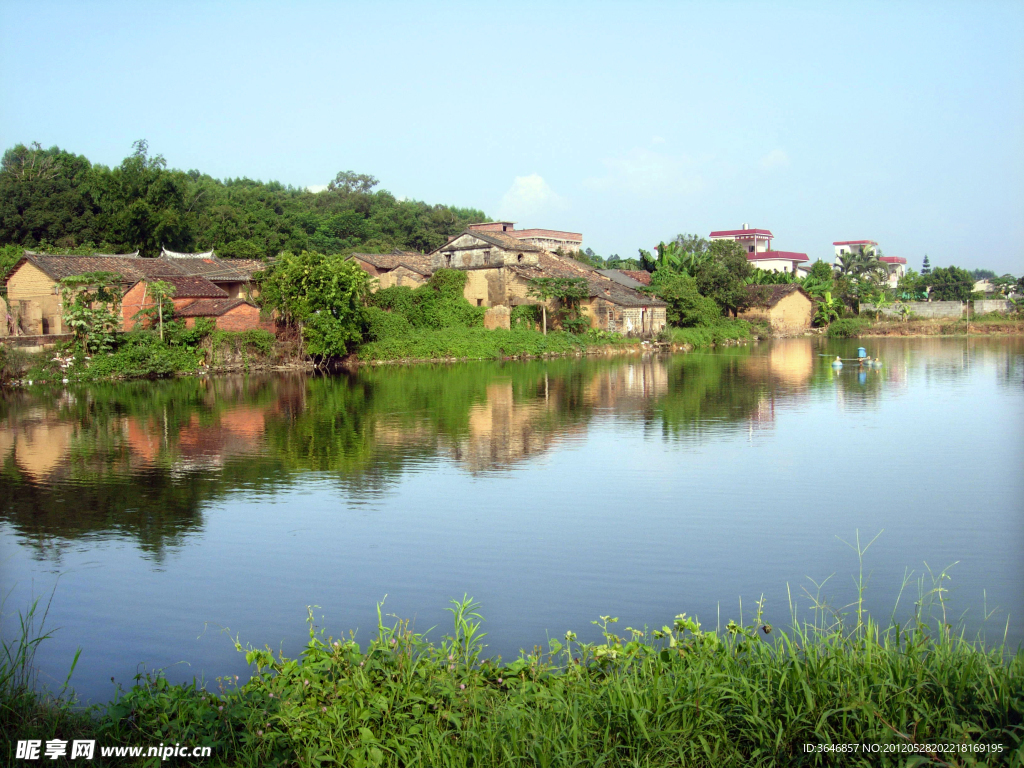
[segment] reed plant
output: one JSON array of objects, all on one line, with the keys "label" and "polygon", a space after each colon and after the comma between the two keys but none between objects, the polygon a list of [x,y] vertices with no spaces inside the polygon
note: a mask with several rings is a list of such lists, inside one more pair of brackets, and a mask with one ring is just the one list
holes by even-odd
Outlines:
[{"label": "reed plant", "polygon": [[41,690],[38,683],[35,656],[40,645],[53,636],[53,630],[46,630],[46,622],[53,596],[53,592],[41,610],[39,598],[33,600],[28,609],[17,613],[16,619],[5,612],[10,593],[0,602],[0,622],[4,622],[10,629],[0,636],[0,765],[15,765],[15,739],[67,739],[93,732],[96,725],[89,716],[74,708],[74,698],[68,687],[82,650],[76,652],[63,683],[57,692]]}]

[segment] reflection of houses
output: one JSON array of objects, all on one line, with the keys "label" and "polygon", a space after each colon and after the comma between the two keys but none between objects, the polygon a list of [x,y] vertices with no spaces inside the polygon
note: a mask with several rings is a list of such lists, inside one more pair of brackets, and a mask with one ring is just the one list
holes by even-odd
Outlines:
[{"label": "reflection of houses", "polygon": [[548,410],[543,401],[535,400],[517,403],[514,399],[512,381],[496,381],[488,385],[486,402],[471,406],[469,417],[469,430],[467,435],[455,441],[451,449],[456,458],[467,465],[470,471],[500,468],[544,452],[552,446],[556,437],[550,428],[542,428],[541,422]]},{"label": "reflection of houses", "polygon": [[184,424],[176,424],[169,435],[160,416],[153,416],[143,420],[133,416],[125,419],[128,446],[132,456],[150,464],[162,455],[173,456],[173,470],[180,472],[206,467],[222,466],[227,458],[251,453],[259,448],[265,429],[266,408],[238,405],[219,414],[212,420],[206,415],[193,412]]},{"label": "reflection of houses", "polygon": [[596,374],[586,386],[584,393],[584,402],[590,406],[603,408],[622,407],[632,401],[641,408],[647,406],[643,401],[651,400],[662,396],[668,391],[669,385],[668,369],[664,360],[651,356],[610,367]]},{"label": "reflection of houses", "polygon": [[38,482],[45,481],[58,470],[69,453],[74,435],[74,427],[71,423],[45,421],[45,414],[32,414],[15,429],[6,428],[0,429],[0,462],[13,451],[13,457],[16,465],[25,475]]},{"label": "reflection of houses", "polygon": [[813,301],[808,293],[801,287],[795,284],[781,285],[753,285],[747,287],[752,300],[752,305],[738,314],[741,319],[767,321],[774,331],[785,332],[796,332],[810,329],[813,312]]},{"label": "reflection of houses", "polygon": [[813,376],[816,354],[811,338],[797,338],[795,339],[777,339],[773,341],[767,355],[752,355],[744,359],[742,371],[747,378],[763,383],[778,382],[793,387],[800,387],[807,384]]},{"label": "reflection of houses", "polygon": [[710,240],[731,240],[740,244],[746,252],[748,261],[758,268],[766,271],[798,273],[809,259],[805,253],[772,250],[771,243],[773,236],[769,229],[750,229],[746,223],[739,230],[723,230],[710,232]]}]

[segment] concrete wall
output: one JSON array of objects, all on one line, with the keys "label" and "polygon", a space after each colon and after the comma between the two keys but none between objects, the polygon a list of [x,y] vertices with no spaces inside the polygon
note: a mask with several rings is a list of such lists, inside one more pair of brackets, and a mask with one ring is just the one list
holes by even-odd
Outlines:
[{"label": "concrete wall", "polygon": [[[956,301],[936,301],[932,302],[906,302],[902,305],[908,307],[916,317],[928,319],[951,318],[960,318],[964,315],[963,303]],[[887,317],[900,317],[899,309],[894,304],[882,309],[881,314]],[[860,314],[874,314],[876,310],[873,304],[863,303],[860,306]]]},{"label": "concrete wall", "polygon": [[757,259],[749,261],[753,266],[766,271],[791,273],[800,266],[801,262],[784,259]]},{"label": "concrete wall", "polygon": [[980,314],[996,312],[1005,314],[1011,311],[1011,305],[1009,301],[1004,299],[993,300],[992,298],[987,300],[975,300],[973,303],[973,314]]}]

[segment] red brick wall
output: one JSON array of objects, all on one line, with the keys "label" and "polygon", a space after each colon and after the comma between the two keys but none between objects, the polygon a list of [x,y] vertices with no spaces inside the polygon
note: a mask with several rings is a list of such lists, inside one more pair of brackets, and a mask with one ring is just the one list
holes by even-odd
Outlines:
[{"label": "red brick wall", "polygon": [[[136,324],[135,314],[145,307],[152,306],[154,302],[148,295],[146,291],[146,283],[142,282],[138,282],[127,291],[122,298],[121,306],[122,322],[122,331],[130,331]],[[143,298],[145,294],[145,306],[143,303]]]},{"label": "red brick wall", "polygon": [[[248,304],[243,304],[232,309],[215,319],[217,329],[232,331],[241,331],[259,328],[275,333],[276,327],[273,319],[267,320],[260,320],[260,309]],[[197,317],[186,317],[185,322],[186,328],[194,328]]]}]

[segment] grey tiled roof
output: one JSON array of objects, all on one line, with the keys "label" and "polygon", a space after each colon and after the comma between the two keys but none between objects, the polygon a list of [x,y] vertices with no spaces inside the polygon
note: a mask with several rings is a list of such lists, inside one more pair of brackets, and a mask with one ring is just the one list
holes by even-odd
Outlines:
[{"label": "grey tiled roof", "polygon": [[784,297],[797,292],[802,293],[811,301],[812,297],[800,286],[796,284],[774,284],[772,285],[748,285],[747,290],[756,300],[756,304],[769,307],[773,306]]},{"label": "grey tiled roof", "polygon": [[395,250],[387,254],[375,254],[353,253],[352,257],[368,263],[379,269],[391,271],[401,265],[413,271],[425,276],[432,274],[431,258],[423,254]]},{"label": "grey tiled roof", "polygon": [[621,271],[616,269],[598,269],[597,271],[602,275],[615,282],[627,287],[636,288],[642,287],[645,284],[638,281]]}]

